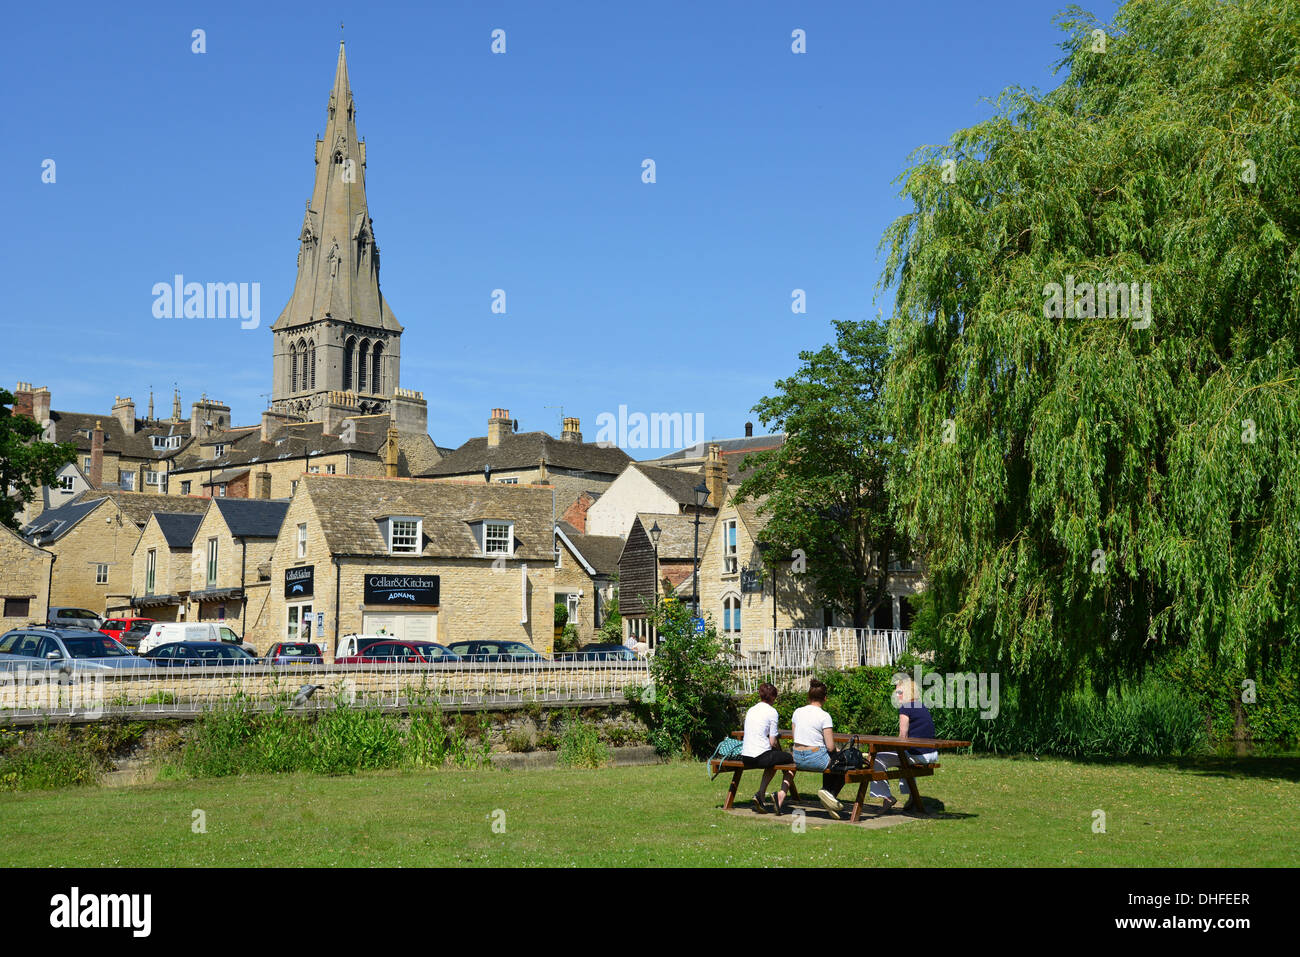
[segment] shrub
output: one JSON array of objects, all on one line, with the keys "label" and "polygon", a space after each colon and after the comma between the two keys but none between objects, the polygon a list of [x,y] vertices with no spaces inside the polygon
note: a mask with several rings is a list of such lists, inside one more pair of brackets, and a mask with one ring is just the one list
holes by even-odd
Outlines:
[{"label": "shrub", "polygon": [[560,742],[557,762],[561,767],[598,768],[608,763],[609,755],[607,747],[601,742],[597,729],[589,723],[579,720],[573,720],[566,723]]},{"label": "shrub", "polygon": [[719,640],[715,627],[709,622],[702,634],[696,634],[689,609],[676,599],[664,599],[654,609],[654,623],[659,636],[650,667],[654,690],[631,691],[629,698],[651,729],[650,741],[661,754],[708,755],[717,740],[729,733],[737,720],[731,696],[732,676],[732,658]]},{"label": "shrub", "polygon": [[73,738],[66,726],[0,731],[0,791],[45,790],[73,786],[93,785],[99,782],[101,765],[85,742]]}]

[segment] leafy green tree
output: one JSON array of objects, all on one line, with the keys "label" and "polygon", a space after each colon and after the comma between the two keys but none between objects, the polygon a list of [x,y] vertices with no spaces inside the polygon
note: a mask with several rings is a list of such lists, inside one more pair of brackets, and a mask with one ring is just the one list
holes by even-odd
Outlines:
[{"label": "leafy green tree", "polygon": [[[894,222],[881,243],[888,252],[881,288],[896,287],[886,401],[904,456],[890,479],[907,530],[923,541],[943,630],[961,653],[1036,679],[1023,685],[1044,694],[1089,674],[1101,685],[1135,674],[1162,645],[1184,646],[1239,662],[1293,644],[1300,633],[1300,264],[1300,125],[1300,7],[1292,0],[1133,0],[1107,25],[1073,7],[1061,16],[1064,82],[1045,96],[1014,87],[1003,93],[991,118],[915,155],[899,182],[914,209]],[[1084,283],[1150,286],[1149,312],[1130,300],[1127,316],[1117,287],[1085,294]]]},{"label": "leafy green tree", "polygon": [[803,364],[793,376],[776,382],[777,394],[762,399],[754,408],[767,429],[787,434],[782,447],[746,456],[744,465],[755,470],[741,485],[736,499],[758,501],[760,512],[769,518],[762,536],[769,548],[764,564],[774,565],[776,555],[790,563],[792,574],[807,573],[819,598],[829,607],[852,618],[855,627],[867,627],[876,608],[887,596],[890,580],[888,555],[905,552],[911,545],[895,527],[886,478],[897,456],[882,401],[887,359],[886,328],[881,322],[837,321],[835,343],[799,356]]},{"label": "leafy green tree", "polygon": [[640,703],[648,713],[651,742],[661,754],[679,753],[685,756],[710,753],[717,741],[731,730],[734,719],[732,701],[734,657],[724,648],[711,621],[702,634],[695,633],[690,606],[674,598],[661,600],[655,607],[653,619],[658,636],[655,652],[650,664],[653,694],[641,696]]},{"label": "leafy green tree", "polygon": [[617,588],[603,608],[604,618],[598,632],[597,637],[607,643],[621,643],[623,639],[622,632],[622,618],[619,608]]},{"label": "leafy green tree", "polygon": [[55,481],[58,470],[76,459],[76,447],[70,443],[56,444],[38,440],[44,429],[30,416],[13,413],[14,395],[0,388],[0,494],[0,523],[17,530],[19,525],[16,515],[32,498],[36,490]]}]

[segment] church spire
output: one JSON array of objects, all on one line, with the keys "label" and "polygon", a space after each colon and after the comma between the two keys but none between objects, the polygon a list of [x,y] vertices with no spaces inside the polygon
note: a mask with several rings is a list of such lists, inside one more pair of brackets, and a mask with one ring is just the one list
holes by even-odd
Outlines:
[{"label": "church spire", "polygon": [[399,339],[402,329],[380,290],[379,275],[380,256],[367,203],[365,184],[367,160],[366,144],[357,136],[355,109],[344,42],[340,40],[323,136],[316,141],[314,184],[300,228],[296,283],[290,300],[271,328],[275,335],[274,378],[271,408],[306,415],[336,392],[354,392],[365,397],[361,408],[384,408],[398,386]]}]

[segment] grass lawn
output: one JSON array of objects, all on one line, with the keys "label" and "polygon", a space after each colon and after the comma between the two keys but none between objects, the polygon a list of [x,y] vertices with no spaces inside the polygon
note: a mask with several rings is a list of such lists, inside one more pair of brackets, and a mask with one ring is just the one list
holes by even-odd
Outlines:
[{"label": "grass lawn", "polygon": [[[280,775],[0,795],[0,866],[248,866],[809,865],[828,864],[986,866],[1296,866],[1300,859],[1300,758],[1229,758],[1149,764],[1109,764],[944,755],[941,769],[921,786],[928,797],[943,801],[948,816],[869,830],[807,817],[805,833],[793,833],[788,817],[728,815],[721,810],[727,777],[710,781],[702,765],[682,764],[596,770],[384,772],[345,777]],[[195,834],[191,826],[195,809],[205,811],[207,833]],[[1106,812],[1106,834],[1092,833],[1096,809]],[[504,810],[505,833],[493,833],[493,813]],[[759,776],[748,771],[740,793],[751,794]],[[806,792],[816,786],[810,775],[799,776]]]}]

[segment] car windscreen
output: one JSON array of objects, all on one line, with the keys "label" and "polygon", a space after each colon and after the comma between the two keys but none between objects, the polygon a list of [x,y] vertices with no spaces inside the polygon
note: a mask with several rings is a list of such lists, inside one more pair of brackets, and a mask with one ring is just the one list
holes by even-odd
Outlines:
[{"label": "car windscreen", "polygon": [[280,646],[277,657],[318,657],[322,656],[322,652],[319,646],[312,644],[285,644]]},{"label": "car windscreen", "polygon": [[505,642],[501,644],[498,653],[512,655],[533,655],[537,653],[534,650],[525,644],[517,642]]},{"label": "car windscreen", "polygon": [[126,633],[134,635],[136,634],[143,635],[148,633],[155,622],[149,621],[139,621],[132,624]]},{"label": "car windscreen", "polygon": [[78,659],[118,657],[129,656],[129,652],[116,641],[108,636],[102,638],[82,637],[64,637],[63,642],[72,658]]},{"label": "car windscreen", "polygon": [[449,650],[435,643],[429,642],[417,642],[413,643],[423,657],[432,660],[440,658],[449,654]]}]

